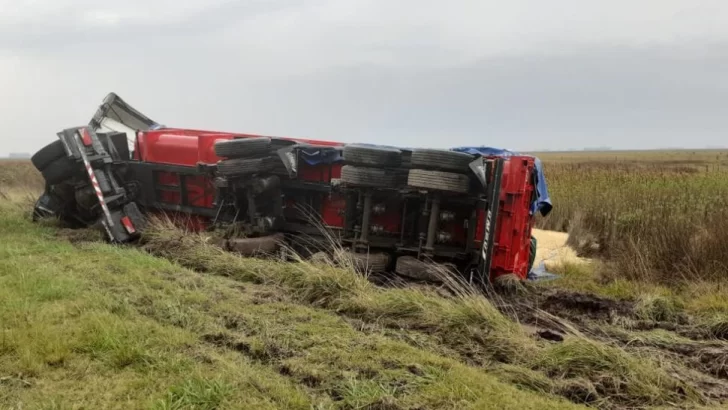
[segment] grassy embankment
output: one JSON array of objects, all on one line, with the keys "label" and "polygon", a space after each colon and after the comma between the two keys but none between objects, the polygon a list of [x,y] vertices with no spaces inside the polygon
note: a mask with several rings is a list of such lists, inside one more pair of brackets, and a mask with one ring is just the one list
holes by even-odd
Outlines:
[{"label": "grassy embankment", "polygon": [[5,192],[0,215],[0,321],[3,333],[0,354],[0,403],[6,407],[41,408],[89,407],[224,408],[258,407],[305,408],[564,408],[571,405],[559,397],[600,407],[694,405],[708,402],[697,384],[681,376],[691,373],[677,361],[633,351],[574,332],[561,344],[535,339],[483,297],[464,292],[447,298],[426,290],[379,288],[351,272],[327,265],[295,264],[240,258],[205,244],[204,238],[159,225],[147,235],[145,249],[163,258],[155,258],[142,250],[81,241],[74,244],[57,237],[59,230],[27,221],[30,204],[17,190],[29,186],[38,189],[37,176],[28,171],[29,179],[0,177]]},{"label": "grassy embankment", "polygon": [[[410,340],[407,332],[392,331],[388,337],[374,321],[358,325],[328,309],[316,307],[343,289],[335,286],[351,286],[351,295],[366,297],[358,291],[356,280],[329,284],[299,276],[310,290],[293,296],[283,284],[257,283],[198,273],[166,259],[155,257],[138,248],[110,246],[95,240],[93,233],[75,232],[71,243],[57,228],[29,222],[28,213],[39,184],[33,172],[27,181],[16,177],[24,173],[16,169],[4,173],[0,206],[0,408],[18,409],[115,408],[196,409],[237,408],[569,408],[569,402],[543,393],[519,390],[476,365],[464,363],[425,336]],[[452,323],[485,320],[500,321],[503,332],[520,330],[485,303],[484,318],[452,317]],[[460,311],[448,302],[433,300],[456,316]],[[267,268],[284,273],[284,266],[272,265]],[[399,298],[393,293],[390,302],[397,303]],[[251,268],[261,266],[251,259]]]}]

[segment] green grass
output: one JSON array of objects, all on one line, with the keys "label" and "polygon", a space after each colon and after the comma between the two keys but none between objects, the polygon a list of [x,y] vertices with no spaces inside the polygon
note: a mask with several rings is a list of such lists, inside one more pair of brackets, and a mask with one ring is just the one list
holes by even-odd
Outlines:
[{"label": "green grass", "polygon": [[[2,203],[0,215],[0,376],[0,408],[139,408],[162,409],[274,408],[498,408],[567,408],[572,405],[556,397],[520,390],[483,370],[388,337],[379,332],[361,332],[336,314],[313,303],[299,304],[314,294],[303,292],[291,300],[281,287],[269,284],[241,283],[224,277],[203,275],[136,249],[93,243],[71,243],[58,238],[54,229],[27,221],[25,205]],[[340,301],[341,292],[325,285],[317,296]]]},{"label": "green grass", "polygon": [[[85,231],[70,232],[27,221],[33,198],[20,191],[28,189],[20,181],[0,191],[0,408],[148,408],[152,409],[281,408],[578,408],[567,400],[604,407],[692,405],[705,402],[692,385],[664,369],[661,357],[646,357],[610,344],[572,335],[559,345],[535,340],[517,323],[500,312],[489,300],[458,284],[452,298],[421,288],[379,288],[344,266],[240,258],[206,243],[205,238],[161,224],[147,233],[143,249],[111,246],[92,241],[98,237]],[[544,286],[561,286],[640,301],[637,312],[647,319],[671,318],[683,311],[700,312],[705,328],[717,335],[728,332],[726,290],[703,281],[684,288],[597,274],[590,266],[563,266],[564,278]],[[646,340],[666,340],[666,336],[652,333],[641,336]],[[681,369],[679,364],[670,362],[671,369]]]},{"label": "green grass", "polygon": [[350,269],[343,269],[332,264],[314,264],[303,261],[292,263],[250,258],[242,258],[208,244],[204,236],[187,233],[165,223],[156,222],[146,230],[144,248],[155,254],[177,262],[187,267],[230,277],[240,280],[284,288],[294,300],[316,307],[323,307],[352,318],[378,323],[388,327],[421,330],[437,336],[441,343],[481,360],[524,361],[534,352],[535,345],[519,325],[502,314],[485,298],[455,284],[460,293],[454,298],[441,297],[432,292],[412,288],[384,289],[376,286]]}]

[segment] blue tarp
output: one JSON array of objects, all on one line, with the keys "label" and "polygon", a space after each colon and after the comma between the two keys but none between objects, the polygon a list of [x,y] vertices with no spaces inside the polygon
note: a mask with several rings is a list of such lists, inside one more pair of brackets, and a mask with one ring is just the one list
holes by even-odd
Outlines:
[{"label": "blue tarp", "polygon": [[334,163],[343,160],[341,148],[333,147],[315,147],[310,147],[299,148],[299,151],[303,160],[310,165],[316,165],[322,163]]},{"label": "blue tarp", "polygon": [[541,261],[538,266],[534,266],[528,274],[527,279],[531,281],[539,281],[554,280],[559,278],[559,275],[554,274],[547,271],[546,270],[544,261]]},{"label": "blue tarp", "polygon": [[[541,161],[537,157],[529,156],[535,159],[535,166],[537,175],[536,188],[537,197],[531,209],[531,213],[541,212],[544,217],[552,210],[552,204],[549,195]],[[507,157],[517,155],[523,155],[516,152],[503,149],[482,146],[480,147],[461,147],[453,148],[450,150],[468,153],[476,155],[479,154],[483,156],[492,156]]]}]

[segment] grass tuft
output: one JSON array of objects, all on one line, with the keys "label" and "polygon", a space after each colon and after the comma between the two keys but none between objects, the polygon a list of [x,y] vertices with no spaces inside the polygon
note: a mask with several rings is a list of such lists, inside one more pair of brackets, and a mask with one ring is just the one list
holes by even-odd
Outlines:
[{"label": "grass tuft", "polygon": [[705,331],[711,337],[723,340],[728,340],[728,314],[722,312],[711,315],[706,318],[702,320],[700,325]]},{"label": "grass tuft", "polygon": [[640,297],[637,302],[634,313],[639,319],[661,322],[676,322],[682,317],[683,307],[676,299],[661,295],[649,294],[645,294]]},{"label": "grass tuft", "polygon": [[391,327],[416,329],[434,333],[446,344],[471,356],[502,361],[519,361],[531,354],[535,345],[518,324],[506,317],[487,299],[463,283],[450,282],[456,296],[447,298],[423,290],[404,288],[383,289],[375,286],[351,267],[300,260],[296,263],[241,257],[209,245],[204,236],[185,232],[164,221],[153,223],[145,234],[144,248],[156,255],[165,257],[190,268],[246,281],[283,287],[296,300],[313,306],[327,308],[354,318],[381,323]]},{"label": "grass tuft", "polygon": [[534,362],[534,368],[544,371],[549,377],[566,379],[583,378],[591,381],[599,394],[629,405],[659,405],[681,401],[688,398],[696,401],[700,397],[691,387],[671,376],[654,362],[629,353],[618,347],[579,337],[572,337],[559,344],[553,345],[543,351]]},{"label": "grass tuft", "polygon": [[401,408],[396,403],[396,397],[399,390],[397,386],[391,386],[377,381],[349,378],[334,390],[334,395],[338,400],[341,407],[351,409],[397,409]]},{"label": "grass tuft", "polygon": [[180,410],[184,409],[207,410],[213,410],[221,408],[226,400],[233,393],[233,386],[221,380],[210,380],[202,378],[195,378],[186,380],[182,383],[172,387],[165,398],[156,402],[153,408],[156,410]]}]

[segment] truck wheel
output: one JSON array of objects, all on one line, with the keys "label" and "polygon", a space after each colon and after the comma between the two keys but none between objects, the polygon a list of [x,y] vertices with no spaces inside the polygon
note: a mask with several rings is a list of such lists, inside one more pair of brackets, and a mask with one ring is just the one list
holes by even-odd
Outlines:
[{"label": "truck wheel", "polygon": [[362,274],[377,273],[382,273],[386,271],[390,261],[390,256],[386,253],[366,253],[346,252],[342,255],[338,256],[337,260],[343,258],[348,258],[351,262],[355,271]]},{"label": "truck wheel", "polygon": [[31,161],[32,163],[38,171],[42,171],[52,162],[60,158],[66,157],[65,149],[61,140],[57,140],[42,148],[31,157]]},{"label": "truck wheel", "polygon": [[42,176],[49,185],[53,185],[58,184],[72,177],[77,170],[76,163],[70,159],[64,156],[49,163],[41,172]]},{"label": "truck wheel", "polygon": [[417,149],[412,151],[410,162],[413,168],[418,168],[466,173],[470,170],[469,165],[475,157],[469,154],[460,152],[434,149]]},{"label": "truck wheel", "polygon": [[401,151],[395,148],[381,147],[377,147],[355,144],[343,146],[343,158],[345,163],[357,165],[391,167],[399,167],[401,164]]},{"label": "truck wheel", "polygon": [[364,187],[395,188],[403,185],[403,179],[401,173],[391,170],[387,170],[375,168],[356,167],[348,165],[342,166],[341,177],[341,182],[347,184]]},{"label": "truck wheel", "polygon": [[240,176],[268,172],[272,171],[275,166],[274,158],[266,157],[264,158],[241,158],[218,161],[217,168],[219,173],[225,176]]},{"label": "truck wheel", "polygon": [[283,242],[283,234],[274,234],[274,235],[252,238],[240,238],[228,239],[227,244],[229,250],[236,252],[244,256],[249,257],[264,254],[275,254]]},{"label": "truck wheel", "polygon": [[433,282],[442,282],[443,276],[452,274],[448,271],[452,270],[448,266],[432,263],[425,262],[411,256],[403,256],[397,259],[395,272],[400,275],[412,279]]},{"label": "truck wheel", "polygon": [[251,138],[240,138],[229,140],[223,140],[217,141],[214,145],[215,154],[220,157],[227,158],[249,158],[265,154],[268,154],[271,148],[271,139],[268,137],[253,137]]},{"label": "truck wheel", "polygon": [[470,186],[470,180],[467,175],[430,170],[414,169],[409,171],[407,186],[428,190],[435,190],[459,193],[468,193]]}]

